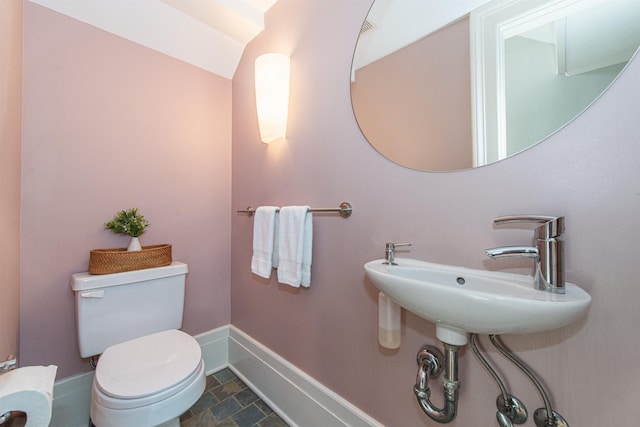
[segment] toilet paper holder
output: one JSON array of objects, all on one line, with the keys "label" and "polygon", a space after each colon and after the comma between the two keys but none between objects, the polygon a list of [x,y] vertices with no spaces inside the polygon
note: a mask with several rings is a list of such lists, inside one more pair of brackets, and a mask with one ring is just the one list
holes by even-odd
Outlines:
[{"label": "toilet paper holder", "polygon": [[17,360],[15,356],[16,355],[9,355],[7,359],[4,361],[0,362],[0,374],[3,374],[12,370],[16,368],[17,366]]}]

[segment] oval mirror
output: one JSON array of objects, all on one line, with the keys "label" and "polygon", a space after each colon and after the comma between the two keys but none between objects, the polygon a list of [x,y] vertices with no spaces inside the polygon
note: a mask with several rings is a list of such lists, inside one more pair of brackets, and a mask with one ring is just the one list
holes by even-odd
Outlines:
[{"label": "oval mirror", "polygon": [[511,156],[539,142],[565,125],[591,104],[615,79],[634,55],[640,44],[640,0],[402,0],[375,0],[363,25],[354,54],[351,91],[353,109],[362,132],[375,149],[390,160],[407,167],[427,171],[459,170],[485,165]]}]

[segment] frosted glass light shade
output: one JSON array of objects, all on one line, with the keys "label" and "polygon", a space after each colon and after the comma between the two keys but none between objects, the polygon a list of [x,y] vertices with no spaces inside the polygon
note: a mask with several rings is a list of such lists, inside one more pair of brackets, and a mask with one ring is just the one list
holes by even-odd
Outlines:
[{"label": "frosted glass light shade", "polygon": [[290,59],[287,55],[270,53],[259,56],[255,62],[255,83],[257,114],[262,142],[268,143],[277,139],[286,137],[286,131],[288,114],[289,94]]}]

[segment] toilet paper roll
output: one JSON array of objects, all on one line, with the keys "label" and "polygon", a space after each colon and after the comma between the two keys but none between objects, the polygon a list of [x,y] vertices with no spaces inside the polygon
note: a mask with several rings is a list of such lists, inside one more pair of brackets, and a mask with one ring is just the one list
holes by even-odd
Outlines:
[{"label": "toilet paper roll", "polygon": [[43,366],[21,367],[0,375],[0,415],[10,411],[20,411],[26,413],[27,418],[25,427],[44,427],[48,426],[51,418],[53,389],[57,366]]}]

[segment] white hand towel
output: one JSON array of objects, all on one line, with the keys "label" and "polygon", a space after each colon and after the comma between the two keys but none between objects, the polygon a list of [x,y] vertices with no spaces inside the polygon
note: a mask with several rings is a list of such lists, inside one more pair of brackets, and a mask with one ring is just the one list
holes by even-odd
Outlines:
[{"label": "white hand towel", "polygon": [[279,219],[279,234],[278,238],[279,254],[279,262],[277,272],[279,282],[296,287],[304,286],[309,288],[311,277],[312,243],[313,238],[312,215],[309,211],[309,206],[288,206],[280,208]]},{"label": "white hand towel", "polygon": [[257,275],[266,278],[270,278],[272,267],[277,267],[277,256],[274,256],[274,248],[277,237],[276,231],[278,222],[277,207],[273,206],[261,206],[256,209],[254,218],[253,241],[253,253],[251,261],[251,271]]}]

